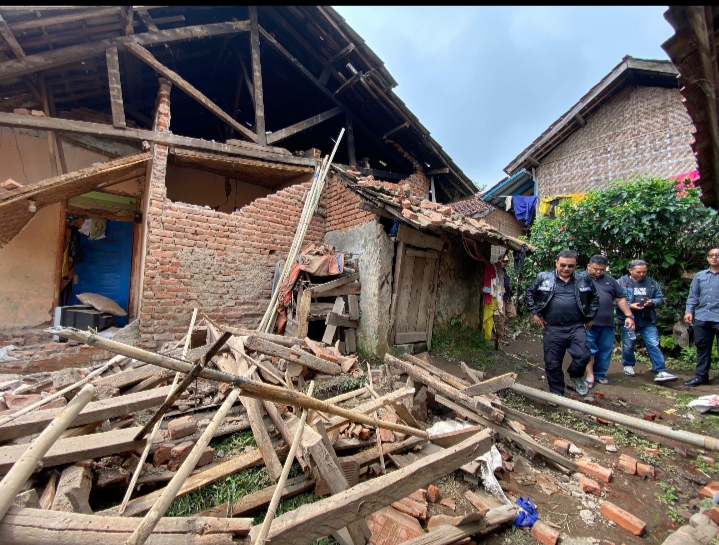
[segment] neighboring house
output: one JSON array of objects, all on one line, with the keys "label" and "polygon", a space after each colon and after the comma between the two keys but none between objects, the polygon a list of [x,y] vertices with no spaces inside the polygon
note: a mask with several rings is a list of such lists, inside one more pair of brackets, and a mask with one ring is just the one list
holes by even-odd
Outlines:
[{"label": "neighboring house", "polygon": [[719,6],[690,6],[670,6],[664,16],[675,30],[675,35],[668,39],[662,46],[678,69],[680,89],[684,104],[696,127],[695,140],[691,143],[697,157],[700,175],[699,184],[702,189],[702,201],[708,206],[719,209],[719,124],[717,117],[719,90],[719,64],[717,52],[719,32]]},{"label": "neighboring house", "polygon": [[644,60],[627,56],[615,68],[523,151],[504,169],[508,176],[485,193],[482,198],[497,207],[509,195],[535,195],[540,199],[582,194],[591,189],[601,189],[614,180],[625,180],[635,176],[654,176],[666,178],[696,170],[697,163],[692,149],[694,126],[683,104],[677,81],[678,73],[670,61]]},{"label": "neighboring house", "polygon": [[[0,181],[7,181],[0,190],[0,340],[6,342],[47,342],[42,329],[50,323],[56,306],[77,303],[77,295],[88,290],[108,296],[126,310],[130,321],[138,319],[140,344],[154,348],[185,335],[193,307],[222,324],[256,327],[268,306],[275,267],[288,253],[319,158],[329,154],[342,127],[346,130],[334,164],[355,167],[357,175],[407,189],[403,195],[429,207],[474,195],[475,187],[391,89],[397,85],[381,61],[333,9],[319,6],[173,6],[169,7],[1,8],[4,41],[0,39]],[[387,235],[392,224],[379,209],[367,209],[363,198],[333,175],[328,179],[304,243],[329,243],[359,259],[364,338],[357,341],[369,353],[381,354],[397,340],[387,335],[397,243]],[[419,257],[412,254],[413,230],[425,224],[414,222],[400,254],[417,260],[412,292],[427,294],[405,310],[424,317],[414,331],[397,330],[402,345],[431,340],[435,293],[443,302],[437,306],[446,320],[459,315],[471,326],[479,323],[482,268],[465,254],[456,232],[433,237],[429,245],[446,245],[453,257],[434,261],[435,276],[419,268]],[[78,235],[84,259],[69,263],[73,229],[88,219],[107,219],[105,240]],[[489,243],[511,244],[494,228],[480,221],[462,234],[481,242],[478,252],[490,257]]]}]

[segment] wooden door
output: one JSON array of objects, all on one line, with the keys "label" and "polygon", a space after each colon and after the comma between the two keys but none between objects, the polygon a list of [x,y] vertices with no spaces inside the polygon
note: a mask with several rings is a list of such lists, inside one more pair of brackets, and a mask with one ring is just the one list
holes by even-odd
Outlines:
[{"label": "wooden door", "polygon": [[424,342],[431,346],[431,340],[435,298],[439,265],[439,251],[430,249],[419,249],[411,246],[401,241],[397,247],[397,255],[395,269],[395,277],[391,312],[392,328],[390,337],[395,345]]}]

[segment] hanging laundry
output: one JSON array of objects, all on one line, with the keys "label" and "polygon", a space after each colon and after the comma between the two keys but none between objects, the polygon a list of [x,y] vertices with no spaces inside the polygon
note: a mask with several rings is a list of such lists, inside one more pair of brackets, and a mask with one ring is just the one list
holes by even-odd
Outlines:
[{"label": "hanging laundry", "polygon": [[92,218],[92,222],[89,235],[89,240],[100,240],[106,238],[105,232],[107,227],[107,220],[102,218]]},{"label": "hanging laundry", "polygon": [[537,196],[513,196],[513,204],[516,218],[520,221],[524,221],[525,225],[529,226],[533,219],[534,215],[534,211],[537,204]]},{"label": "hanging laundry", "polygon": [[507,211],[509,211],[512,206],[512,196],[507,196],[505,200],[506,210]]},{"label": "hanging laundry", "polygon": [[515,270],[519,270],[523,268],[525,259],[527,254],[527,250],[528,248],[526,244],[523,244],[521,251],[514,250],[513,253],[514,262],[514,266]]},{"label": "hanging laundry", "polygon": [[572,198],[572,196],[568,194],[559,195],[544,197],[539,200],[538,215],[542,216],[549,215],[550,217],[558,215],[557,212],[558,207],[567,200]]}]

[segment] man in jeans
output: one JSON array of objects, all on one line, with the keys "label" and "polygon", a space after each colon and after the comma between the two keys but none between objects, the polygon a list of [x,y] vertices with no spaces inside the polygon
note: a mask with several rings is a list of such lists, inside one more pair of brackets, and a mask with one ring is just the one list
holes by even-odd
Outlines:
[{"label": "man in jeans", "polygon": [[503,340],[505,335],[505,328],[507,324],[517,317],[517,314],[515,306],[511,299],[512,294],[510,277],[506,270],[509,263],[509,256],[505,255],[499,261],[500,267],[496,267],[499,275],[500,270],[503,276],[504,293],[503,297],[504,307],[499,316],[495,317],[495,332],[498,344],[508,345],[509,343]]},{"label": "man in jeans", "polygon": [[536,325],[543,329],[545,371],[550,392],[562,396],[564,392],[565,383],[562,368],[565,351],[570,353],[572,360],[567,371],[578,394],[585,395],[588,391],[584,378],[586,367],[590,359],[590,353],[586,331],[592,327],[592,321],[599,307],[599,299],[592,279],[585,272],[575,272],[577,261],[577,252],[565,250],[558,254],[555,264],[556,270],[549,272],[541,272],[525,293],[526,302]]},{"label": "man in jeans", "polygon": [[707,258],[710,268],[696,274],[691,285],[684,318],[685,322],[694,325],[694,335],[697,352],[697,361],[695,373],[695,377],[683,384],[692,387],[709,383],[709,372],[712,346],[715,338],[717,339],[717,347],[719,351],[719,246],[714,246],[708,251]]},{"label": "man in jeans", "polygon": [[606,374],[609,368],[615,340],[614,307],[615,303],[625,317],[623,326],[631,330],[635,329],[634,318],[625,297],[622,289],[617,280],[610,276],[605,274],[609,263],[606,257],[599,255],[594,255],[590,259],[587,269],[587,273],[593,280],[599,296],[599,308],[593,322],[591,329],[587,331],[587,335],[593,362],[588,365],[586,381],[588,387],[592,388],[595,382],[605,385],[609,384]]},{"label": "man in jeans", "polygon": [[[655,309],[663,304],[664,296],[658,283],[652,279],[647,277],[647,263],[642,260],[635,260],[628,264],[629,273],[620,278],[619,282],[635,318],[635,331],[642,336],[655,376],[655,382],[667,382],[676,381],[677,377],[667,372],[664,357],[660,347],[658,330],[656,326],[657,321]],[[636,342],[636,334],[632,334],[629,329],[622,327],[622,363],[624,367],[624,373],[629,376],[636,376],[634,368],[636,361],[634,350]],[[624,320],[624,315],[620,316],[618,310],[617,321],[621,324]]]}]

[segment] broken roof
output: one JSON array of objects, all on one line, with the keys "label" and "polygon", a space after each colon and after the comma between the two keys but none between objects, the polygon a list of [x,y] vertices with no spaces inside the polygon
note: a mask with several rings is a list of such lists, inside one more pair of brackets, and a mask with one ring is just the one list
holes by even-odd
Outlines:
[{"label": "broken roof", "polygon": [[453,211],[459,214],[467,216],[472,216],[477,214],[481,215],[485,215],[496,209],[496,208],[483,200],[482,196],[476,195],[469,198],[453,202],[449,204]]},{"label": "broken roof", "polygon": [[505,167],[504,172],[510,176],[523,168],[528,170],[541,164],[541,160],[569,136],[585,125],[586,119],[627,85],[637,85],[671,87],[677,87],[677,71],[670,61],[637,59],[626,55],[619,64],[565,113],[553,123],[537,138]]},{"label": "broken roof", "polygon": [[514,250],[521,250],[524,245],[531,251],[536,251],[535,247],[522,240],[502,233],[495,227],[481,219],[475,219],[456,212],[453,208],[409,195],[408,186],[377,181],[370,177],[362,177],[333,164],[332,169],[338,176],[344,185],[359,195],[365,202],[363,208],[378,215],[401,221],[416,229],[437,234],[445,232],[496,245],[506,246]]}]

